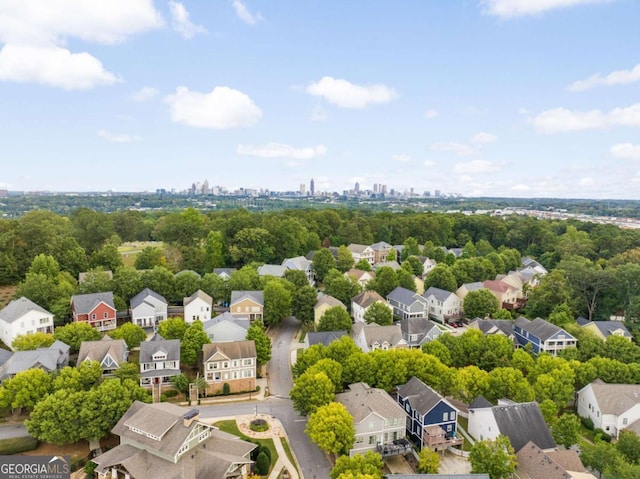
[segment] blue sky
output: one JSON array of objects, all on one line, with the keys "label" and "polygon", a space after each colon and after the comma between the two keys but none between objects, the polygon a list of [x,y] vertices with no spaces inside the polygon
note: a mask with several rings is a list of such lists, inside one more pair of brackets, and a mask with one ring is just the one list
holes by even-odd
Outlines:
[{"label": "blue sky", "polygon": [[362,189],[385,183],[389,189],[457,193],[467,196],[614,198],[640,199],[640,2],[629,0],[408,0],[397,1],[243,0],[172,1],[146,0],[1,0],[0,11],[0,187],[15,190],[90,191],[153,191],[157,188],[184,190],[196,181],[229,187],[295,190],[314,177],[317,190],[342,191],[359,182]]}]

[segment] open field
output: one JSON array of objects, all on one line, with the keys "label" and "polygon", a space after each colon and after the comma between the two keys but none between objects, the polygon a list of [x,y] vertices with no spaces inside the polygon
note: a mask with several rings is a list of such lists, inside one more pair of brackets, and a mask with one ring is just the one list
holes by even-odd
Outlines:
[{"label": "open field", "polygon": [[136,256],[146,247],[156,247],[164,251],[165,250],[165,246],[163,242],[145,241],[139,241],[135,242],[129,242],[121,244],[118,249],[122,257],[123,262],[125,266],[134,266]]}]

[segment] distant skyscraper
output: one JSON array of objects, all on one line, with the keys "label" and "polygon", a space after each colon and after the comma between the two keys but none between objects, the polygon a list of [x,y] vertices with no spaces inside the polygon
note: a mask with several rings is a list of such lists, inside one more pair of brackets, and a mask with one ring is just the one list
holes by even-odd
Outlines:
[{"label": "distant skyscraper", "polygon": [[299,187],[299,192],[301,196],[303,196],[305,195],[305,191],[306,187],[304,183],[301,183]]},{"label": "distant skyscraper", "polygon": [[387,194],[387,186],[388,185],[385,184],[381,185],[381,187],[380,192],[385,195]]},{"label": "distant skyscraper", "polygon": [[373,188],[373,194],[378,193],[378,184],[376,183],[374,183]]},{"label": "distant skyscraper", "polygon": [[310,194],[311,196],[315,196],[315,191],[314,180],[313,177],[310,181]]},{"label": "distant skyscraper", "polygon": [[360,186],[358,182],[355,183],[355,187],[354,189],[356,194],[359,194],[360,188]]},{"label": "distant skyscraper", "polygon": [[440,190],[435,190],[434,195],[437,199],[438,198],[442,195],[441,194]]},{"label": "distant skyscraper", "polygon": [[207,179],[205,179],[205,180],[202,187],[202,194],[206,195],[209,194],[209,183]]}]

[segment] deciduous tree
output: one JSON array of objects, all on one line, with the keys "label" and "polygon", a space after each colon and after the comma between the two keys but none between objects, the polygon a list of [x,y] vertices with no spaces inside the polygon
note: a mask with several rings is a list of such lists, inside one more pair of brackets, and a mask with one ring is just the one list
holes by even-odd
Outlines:
[{"label": "deciduous tree", "polygon": [[84,341],[94,341],[99,340],[102,336],[100,332],[87,323],[81,322],[74,322],[54,329],[54,338],[66,344],[70,347],[71,352],[78,352],[81,344]]},{"label": "deciduous tree", "polygon": [[364,315],[364,319],[368,324],[373,323],[383,326],[386,325],[391,325],[393,322],[393,315],[391,310],[386,303],[379,302],[375,302],[370,305]]},{"label": "deciduous tree", "polygon": [[187,325],[183,318],[177,317],[170,317],[165,320],[161,321],[158,325],[157,330],[158,334],[167,340],[176,339],[182,340],[187,329]]},{"label": "deciduous tree", "polygon": [[312,263],[312,267],[316,277],[319,281],[323,281],[326,274],[332,269],[336,268],[337,265],[334,257],[330,250],[326,248],[322,248],[319,250],[317,250],[313,256]]},{"label": "deciduous tree", "polygon": [[421,474],[437,474],[439,470],[440,466],[440,455],[435,451],[433,451],[427,447],[423,447],[421,451],[418,453],[418,457],[417,472]]},{"label": "deciduous tree", "polygon": [[335,306],[326,310],[320,319],[317,330],[320,331],[336,331],[345,330],[350,331],[351,329],[352,322],[351,318],[346,310],[339,306]]},{"label": "deciduous tree", "polygon": [[193,365],[197,362],[198,355],[202,350],[202,345],[210,343],[209,338],[204,330],[201,321],[196,320],[187,327],[181,342],[181,361],[186,364]]},{"label": "deciduous tree", "polygon": [[283,318],[290,316],[291,312],[291,305],[292,299],[291,294],[281,282],[276,280],[272,280],[267,283],[264,289],[264,320],[267,325],[278,325]]},{"label": "deciduous tree", "polygon": [[265,365],[270,360],[271,356],[272,345],[271,340],[265,331],[264,324],[259,320],[254,320],[247,330],[246,340],[254,340],[257,354],[257,361],[259,365]]},{"label": "deciduous tree", "polygon": [[34,350],[40,348],[46,348],[52,345],[55,340],[53,334],[38,332],[26,334],[16,336],[11,345],[12,348],[16,351]]},{"label": "deciduous tree", "polygon": [[517,467],[517,458],[508,438],[501,435],[494,440],[488,439],[476,442],[472,447],[469,458],[472,466],[471,473],[485,473],[489,474],[490,479],[505,479],[511,476],[515,471]]},{"label": "deciduous tree", "polygon": [[336,454],[346,454],[351,448],[355,441],[355,429],[353,419],[343,404],[332,402],[319,408],[310,416],[305,431],[311,440],[322,450],[327,453]]},{"label": "deciduous tree", "polygon": [[294,292],[292,296],[291,310],[293,315],[304,323],[309,324],[313,322],[314,318],[314,307],[317,301],[317,294],[315,289],[307,284],[308,285],[297,288]]},{"label": "deciduous tree", "polygon": [[297,378],[290,392],[290,396],[292,400],[294,409],[302,415],[307,415],[313,413],[319,408],[333,401],[335,396],[335,386],[324,372],[315,372],[308,371]]},{"label": "deciduous tree", "polygon": [[112,339],[124,339],[129,349],[136,348],[146,339],[146,333],[143,328],[138,325],[131,323],[124,323],[123,325],[110,332],[109,335]]},{"label": "deciduous tree", "polygon": [[499,306],[496,296],[487,289],[482,289],[475,291],[471,291],[465,296],[463,304],[464,313],[466,318],[485,318],[494,314],[498,310]]},{"label": "deciduous tree", "polygon": [[337,458],[335,465],[329,474],[331,479],[336,479],[343,478],[348,474],[352,475],[347,477],[360,478],[363,476],[373,479],[381,479],[384,466],[384,462],[379,454],[373,451],[368,451],[364,454],[357,454],[352,457],[346,456],[341,456]]},{"label": "deciduous tree", "polygon": [[566,413],[561,416],[555,423],[552,428],[552,433],[556,443],[562,445],[566,448],[568,448],[577,443],[579,438],[580,420],[575,414]]}]

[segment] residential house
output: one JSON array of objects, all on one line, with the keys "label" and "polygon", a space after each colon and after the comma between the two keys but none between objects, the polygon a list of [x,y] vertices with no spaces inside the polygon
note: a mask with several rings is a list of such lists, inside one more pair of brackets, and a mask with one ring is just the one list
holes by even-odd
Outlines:
[{"label": "residential house", "polygon": [[468,328],[471,329],[478,329],[483,332],[484,335],[503,335],[515,343],[515,336],[513,328],[514,321],[510,320],[490,319],[483,319],[477,318],[469,323]]},{"label": "residential house", "polygon": [[424,317],[411,317],[399,321],[402,332],[403,338],[407,343],[410,348],[419,348],[423,345],[437,338],[443,333],[436,323]]},{"label": "residential house", "polygon": [[372,247],[367,245],[357,244],[352,243],[347,246],[352,255],[355,264],[361,259],[365,259],[372,267],[375,263],[375,252]]},{"label": "residential house", "polygon": [[401,266],[398,261],[393,260],[395,261],[389,261],[378,263],[373,266],[373,270],[376,271],[384,267],[389,267],[393,269],[395,271],[400,270]]},{"label": "residential house", "polygon": [[250,325],[250,321],[247,316],[234,316],[229,312],[225,312],[202,324],[211,342],[216,342],[239,341],[246,339],[247,332]]},{"label": "residential house", "polygon": [[428,317],[436,320],[442,323],[449,323],[461,319],[461,302],[458,296],[451,292],[438,288],[430,287],[423,295],[428,304]]},{"label": "residential house", "polygon": [[351,299],[351,314],[355,322],[364,322],[364,316],[369,307],[375,303],[380,303],[392,309],[390,305],[386,302],[384,298],[374,291],[364,291]]},{"label": "residential house", "polygon": [[47,348],[40,348],[33,350],[10,352],[3,349],[0,352],[0,382],[15,375],[20,372],[30,369],[38,368],[50,372],[61,369],[67,366],[69,361],[69,346],[57,339],[52,345]]},{"label": "residential house", "polygon": [[547,352],[556,357],[558,352],[567,348],[576,347],[577,343],[577,339],[561,328],[541,318],[537,318],[531,321],[523,317],[518,317],[514,323],[514,334],[519,345],[523,347],[530,344],[534,353]]},{"label": "residential house", "polygon": [[545,452],[533,442],[529,441],[526,445],[519,450],[516,455],[518,465],[515,476],[519,478],[534,479],[597,479],[594,475],[587,471],[582,462],[577,451],[572,449],[567,449]]},{"label": "residential house", "polygon": [[[536,287],[540,284],[540,277],[543,276],[532,267],[527,267],[516,270],[516,272],[523,286],[523,292],[526,298],[527,289],[528,291]],[[515,272],[509,272],[506,276],[511,276]]]},{"label": "residential house", "polygon": [[167,402],[150,404],[135,401],[111,431],[120,438],[120,444],[107,452],[92,459],[97,465],[96,472],[98,479],[126,478],[131,479],[161,478],[172,479],[198,479],[206,477],[225,479],[244,479],[249,475],[251,465],[250,452],[258,446],[221,431],[207,423],[200,421],[198,409],[189,410]]},{"label": "residential house", "polygon": [[225,383],[229,385],[230,392],[254,391],[256,384],[257,355],[254,340],[244,340],[229,342],[216,342],[203,345],[203,364],[204,376],[208,386],[207,391],[211,394],[223,391]]},{"label": "residential house", "polygon": [[516,453],[530,441],[534,442],[538,447],[545,451],[555,449],[556,445],[549,428],[545,422],[537,402],[518,403],[506,401],[496,406],[492,405],[480,396],[469,405],[468,432],[474,439],[480,441],[487,439],[494,439],[503,434],[508,437]]},{"label": "residential house", "polygon": [[145,328],[157,327],[160,321],[167,319],[167,314],[168,302],[164,297],[148,288],[146,288],[130,299],[130,311],[132,323]]},{"label": "residential house", "polygon": [[212,272],[227,282],[230,278],[232,273],[236,271],[236,268],[214,268]]},{"label": "residential house", "polygon": [[378,452],[384,457],[395,455],[403,455],[411,452],[411,447],[408,441],[402,441],[406,435],[406,415],[403,409],[384,390],[371,387],[367,384],[361,382],[349,385],[348,391],[336,394],[335,401],[344,405],[353,418],[355,430],[355,442],[348,455],[352,456],[370,451]]},{"label": "residential house", "polygon": [[481,289],[486,289],[482,282],[473,282],[469,283],[465,283],[460,286],[456,291],[456,295],[463,303],[466,296],[469,292],[483,290]]},{"label": "residential house", "polygon": [[201,321],[203,323],[210,320],[212,315],[213,298],[201,290],[198,290],[189,297],[183,299],[184,311],[184,319],[187,324],[189,324],[197,320]]},{"label": "residential house", "polygon": [[522,308],[525,303],[521,301],[522,295],[522,290],[516,288],[507,282],[502,280],[487,280],[482,283],[497,299],[499,308],[510,310],[514,310]]},{"label": "residential house", "polygon": [[112,292],[95,293],[76,295],[72,296],[71,301],[71,308],[73,321],[78,322],[86,322],[99,331],[108,331],[116,328],[116,309],[114,303]]},{"label": "residential house", "polygon": [[436,451],[444,450],[451,446],[463,444],[463,438],[457,434],[457,424],[458,410],[446,399],[415,376],[405,384],[397,387],[397,400],[408,416],[406,424],[407,434],[420,449],[426,446]]},{"label": "residential house", "polygon": [[342,307],[346,312],[347,307],[340,301],[332,296],[323,293],[319,293],[318,295],[316,304],[314,306],[314,322],[317,327],[321,318],[324,313],[329,309],[335,307]]},{"label": "residential house", "polygon": [[232,291],[231,296],[230,309],[230,313],[235,316],[248,317],[250,320],[263,319],[264,309],[264,298],[263,291]]},{"label": "residential house", "polygon": [[425,279],[430,272],[437,266],[437,261],[433,259],[424,256],[420,256],[418,257],[423,266],[422,279]]},{"label": "residential house", "polygon": [[623,337],[631,341],[633,337],[622,321],[590,321],[584,318],[580,317],[577,319],[577,323],[585,330],[589,331],[599,338],[605,340],[611,336],[618,336]]},{"label": "residential house", "polygon": [[304,272],[306,276],[310,286],[312,286],[315,284],[314,273],[312,266],[312,261],[302,256],[291,258],[287,258],[283,260],[282,265],[288,270],[298,270]]},{"label": "residential house", "polygon": [[530,257],[521,257],[521,261],[523,269],[528,268],[533,269],[539,276],[543,276],[547,274],[548,270],[540,263],[534,259]]},{"label": "residential house", "polygon": [[77,361],[77,366],[86,361],[97,361],[100,365],[103,371],[103,376],[113,376],[114,371],[120,368],[127,360],[129,351],[126,342],[122,339],[112,339],[106,335],[101,340],[93,341],[84,341],[81,343]]},{"label": "residential house", "polygon": [[354,278],[363,290],[365,288],[368,282],[375,278],[376,274],[374,271],[365,271],[357,269],[351,269],[343,274],[343,275]]},{"label": "residential house", "polygon": [[400,319],[404,319],[412,317],[426,317],[428,313],[428,303],[426,299],[420,295],[408,289],[398,286],[387,295],[387,302],[392,308],[394,317]]},{"label": "residential house", "polygon": [[320,344],[327,346],[335,340],[340,339],[340,338],[349,334],[347,330],[341,331],[315,332],[310,332],[306,334],[304,342],[304,348],[306,349],[313,345]]},{"label": "residential house", "polygon": [[577,412],[581,417],[589,419],[593,422],[595,428],[601,429],[617,439],[621,430],[628,429],[640,434],[640,385],[634,384],[609,384],[597,379],[577,392]]},{"label": "residential house", "polygon": [[387,257],[393,247],[389,244],[383,241],[369,245],[374,252],[374,264],[386,262],[387,261]]},{"label": "residential house", "polygon": [[12,301],[0,311],[0,340],[7,346],[11,348],[14,339],[18,336],[39,332],[40,333],[53,333],[54,329],[54,315],[25,297],[21,297]]},{"label": "residential house", "polygon": [[281,265],[267,264],[263,264],[257,268],[258,275],[262,277],[265,276],[272,276],[278,278],[284,277],[284,274],[287,269],[285,266]]},{"label": "residential house", "polygon": [[140,385],[143,386],[159,385],[160,388],[165,385],[170,383],[171,377],[180,374],[180,339],[166,340],[156,333],[151,339],[140,344],[139,362],[140,368]]},{"label": "residential house", "polygon": [[403,339],[401,329],[399,324],[395,324],[386,326],[381,326],[375,323],[367,324],[362,322],[358,322],[352,327],[351,336],[355,343],[364,353],[378,349],[382,350],[408,348],[408,343]]}]

